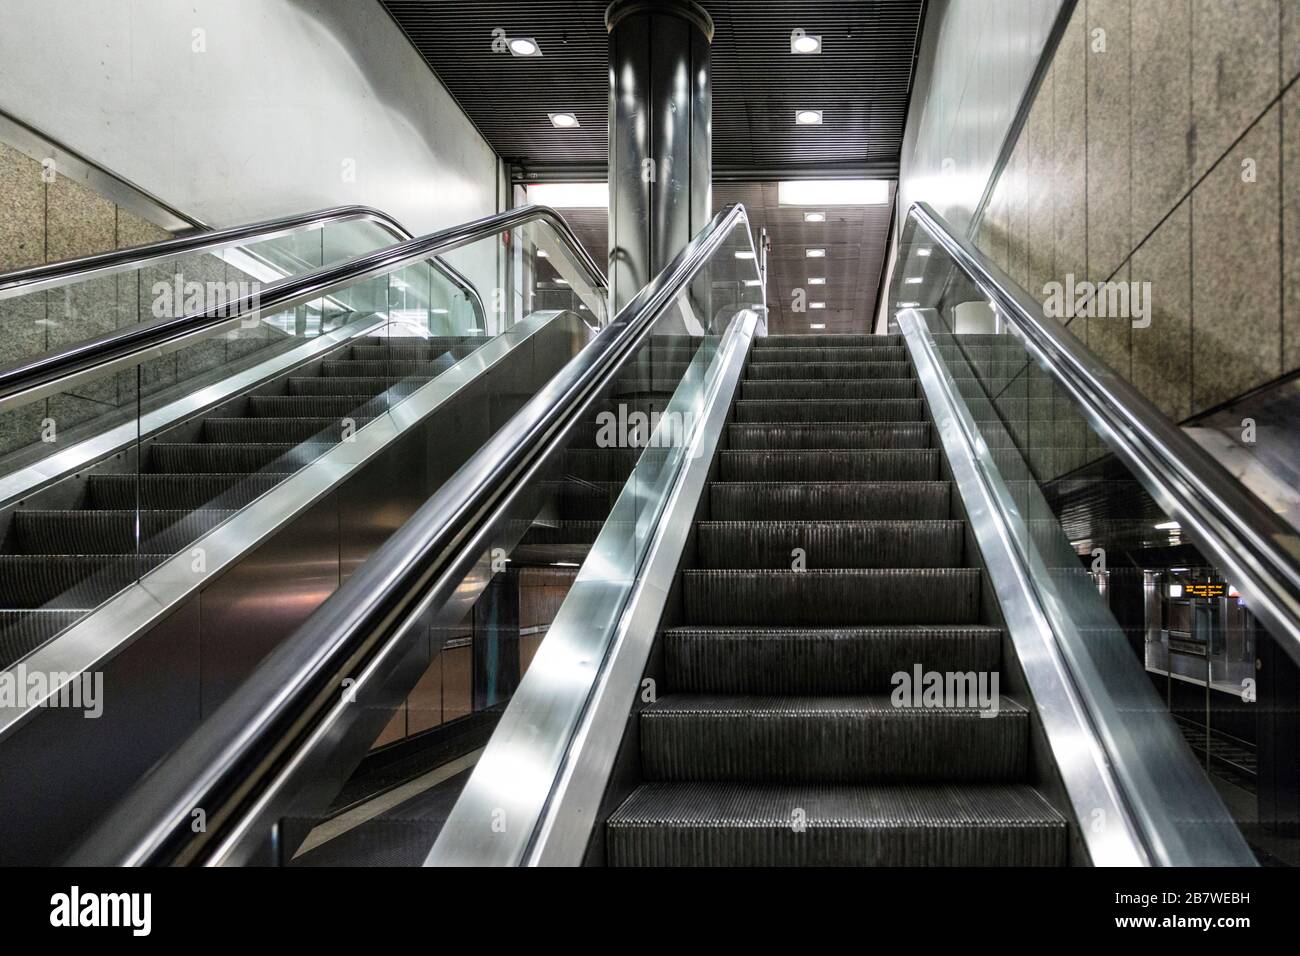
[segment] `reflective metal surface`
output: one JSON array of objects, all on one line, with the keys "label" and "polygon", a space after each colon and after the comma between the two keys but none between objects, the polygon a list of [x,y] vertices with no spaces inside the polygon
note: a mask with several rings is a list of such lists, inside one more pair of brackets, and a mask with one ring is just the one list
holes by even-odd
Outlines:
[{"label": "reflective metal surface", "polygon": [[657,3],[619,0],[608,7],[605,20],[609,34],[609,276],[612,307],[617,312],[705,226],[711,216],[711,96],[709,54],[713,25],[706,11],[688,0],[663,0]]},{"label": "reflective metal surface", "polygon": [[[425,865],[580,865],[625,729],[629,702],[636,696],[693,522],[759,322],[756,313],[744,312],[732,323],[722,341],[701,416],[662,512],[644,513],[640,520],[650,538],[647,557],[632,581],[610,578],[626,545],[627,529],[612,522],[600,534],[529,673],[519,688]],[[513,826],[504,834],[492,834],[473,822],[488,818],[495,807],[505,808]],[[537,723],[555,728],[539,740]],[[591,686],[582,686],[576,675],[590,675]],[[682,390],[698,389],[699,383],[683,382]],[[630,482],[623,495],[641,493]]]},{"label": "reflective metal surface", "polygon": [[964,270],[1042,368],[1048,369],[1109,447],[1113,449],[1165,511],[1178,520],[1248,599],[1252,608],[1295,659],[1300,660],[1300,535],[1241,485],[1198,444],[1130,384],[1106,366],[1057,321],[1047,316],[1008,276],[964,238],[955,235],[932,209],[920,202],[909,211],[909,223],[920,228]]},{"label": "reflective metal surface", "polygon": [[[743,208],[724,209],[697,238],[559,373],[550,379],[290,638],[281,645],[190,739],[160,763],[81,848],[75,859],[102,863],[233,862],[262,859],[274,848],[277,820],[318,798],[330,774],[350,772],[346,762],[373,739],[385,695],[405,677],[418,678],[421,630],[411,625],[428,621],[426,614],[462,597],[456,589],[473,590],[466,572],[477,565],[520,489],[550,466],[555,444],[611,385],[665,311],[737,228],[749,232]],[[195,805],[208,810],[208,831],[195,834],[187,821]]]}]

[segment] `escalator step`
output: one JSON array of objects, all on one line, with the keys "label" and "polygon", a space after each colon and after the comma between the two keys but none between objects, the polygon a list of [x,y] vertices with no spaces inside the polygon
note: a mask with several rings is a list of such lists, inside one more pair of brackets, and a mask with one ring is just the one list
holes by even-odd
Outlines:
[{"label": "escalator step", "polygon": [[807,568],[947,568],[961,565],[964,522],[953,520],[915,521],[868,520],[864,521],[709,521],[697,523],[698,568],[747,568],[790,569],[795,550],[802,550]]},{"label": "escalator step", "polygon": [[386,378],[391,384],[401,379],[414,378],[431,379],[455,363],[446,356],[429,361],[389,360],[358,361],[354,360],[325,360],[320,366],[322,376],[329,377],[376,378]]},{"label": "escalator step", "polygon": [[917,662],[927,671],[990,672],[999,668],[1001,630],[985,626],[915,626],[856,628],[672,628],[663,633],[667,686],[684,693],[763,694],[859,694],[893,689],[891,678],[898,672],[910,672]]},{"label": "escalator step", "polygon": [[799,400],[788,396],[780,400],[742,400],[733,405],[736,423],[844,423],[926,421],[924,402],[919,399],[908,398],[864,400]]},{"label": "escalator step", "polygon": [[979,619],[979,570],[966,568],[918,569],[765,570],[685,570],[681,572],[685,624],[700,625],[838,626],[864,624],[971,624]]},{"label": "escalator step", "polygon": [[123,475],[93,475],[88,478],[87,507],[94,509],[134,509],[138,501],[146,509],[239,508],[267,492],[286,477],[289,473],[263,473],[246,476],[235,474],[192,474],[175,475],[161,474]]},{"label": "escalator step", "polygon": [[760,364],[790,362],[816,363],[829,362],[841,363],[882,362],[903,362],[907,360],[906,347],[900,346],[765,347],[757,344],[750,352],[750,362]]},{"label": "escalator step", "polygon": [[276,472],[296,471],[334,446],[328,443],[305,442],[300,444],[284,443],[240,444],[170,443],[159,442],[149,446],[148,468],[154,473],[178,473],[182,472],[248,474],[273,465]]},{"label": "escalator step", "polygon": [[256,395],[249,398],[249,414],[258,417],[281,418],[306,418],[324,416],[337,419],[343,417],[374,417],[387,409],[387,402],[381,397],[372,399],[363,396],[329,395],[310,396],[304,395]]},{"label": "escalator step", "polygon": [[443,356],[448,356],[454,361],[458,361],[477,350],[478,345],[465,345],[427,344],[419,340],[395,340],[390,343],[352,345],[350,352],[350,360],[388,362],[392,361],[411,362],[428,362]]},{"label": "escalator step", "polygon": [[[731,424],[727,426],[727,446],[732,450],[799,449],[819,450],[842,449],[882,449],[929,448],[931,443],[930,428],[928,422],[899,420],[887,422],[857,423],[814,423],[804,422]],[[905,415],[914,409],[903,408],[896,410]]]},{"label": "escalator step", "polygon": [[618,866],[1058,866],[1067,863],[1067,825],[1063,817],[1030,786],[1001,784],[848,786],[650,783],[639,788],[609,818],[607,833],[607,863]]},{"label": "escalator step", "polygon": [[90,609],[74,609],[0,610],[0,669],[7,668],[37,648],[47,640],[73,624],[87,613]]},{"label": "escalator step", "polygon": [[72,555],[0,555],[0,593],[4,593],[7,609],[47,608],[52,609],[93,608],[169,557],[161,554],[124,555],[120,554],[76,554]]},{"label": "escalator step", "polygon": [[[639,714],[642,771],[646,779],[662,781],[741,781],[771,783],[820,783],[1016,781],[1025,776],[1029,723],[1027,709],[1008,697],[992,698],[996,707],[980,711],[977,697],[966,706],[895,706],[889,694],[854,697],[731,696],[711,694],[672,694],[644,707]],[[985,694],[991,688],[985,675]]]},{"label": "escalator step", "polygon": [[756,340],[756,347],[779,347],[788,348],[857,347],[876,346],[895,347],[904,345],[904,338],[900,335],[877,335],[866,333],[844,333],[818,334],[803,333],[793,334],[770,335]]},{"label": "escalator step", "polygon": [[[90,552],[128,554],[136,550],[136,512],[131,510],[113,511],[101,510],[31,511],[21,510],[14,514],[12,528],[5,547],[8,552],[35,555],[64,555]],[[151,553],[175,553],[225,520],[235,512],[227,510],[202,510],[198,511],[145,511],[140,514],[142,548]]]},{"label": "escalator step", "polygon": [[809,400],[870,400],[915,398],[918,394],[916,381],[909,377],[850,378],[813,380],[805,376],[793,379],[773,380],[744,380],[741,384],[741,400],[786,402]]},{"label": "escalator step", "polygon": [[834,482],[717,482],[710,486],[710,517],[718,521],[741,520],[787,520],[944,519],[950,515],[950,487],[947,481],[896,481],[858,482],[838,481]]},{"label": "escalator step", "polygon": [[206,442],[245,444],[287,442],[300,442],[310,440],[332,443],[341,441],[346,431],[354,434],[373,419],[348,416],[337,418],[209,418],[204,421],[202,437]]},{"label": "escalator step", "polygon": [[293,396],[361,396],[364,401],[383,394],[402,396],[408,395],[422,384],[432,379],[432,374],[416,377],[397,383],[392,378],[375,376],[357,377],[334,376],[326,377],[292,377],[288,379],[288,395]]},{"label": "escalator step", "polygon": [[848,481],[932,481],[939,478],[940,453],[936,449],[854,450],[786,450],[724,451],[720,453],[720,480],[726,482],[780,481],[790,482],[823,480],[831,476]]},{"label": "escalator step", "polygon": [[907,362],[840,363],[830,362],[817,363],[803,362],[751,364],[746,367],[746,379],[751,381],[772,380],[824,380],[872,378],[908,378],[912,376],[912,366]]}]

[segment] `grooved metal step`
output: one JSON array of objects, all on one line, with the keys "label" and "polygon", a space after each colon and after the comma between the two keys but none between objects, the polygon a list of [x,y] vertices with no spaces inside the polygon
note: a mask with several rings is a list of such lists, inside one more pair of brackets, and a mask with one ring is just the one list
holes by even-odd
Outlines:
[{"label": "grooved metal step", "polygon": [[[81,510],[59,511],[20,510],[14,513],[12,526],[5,542],[5,553],[37,555],[67,555],[88,552],[129,554],[137,549],[136,534],[137,516],[135,511]],[[234,510],[198,510],[194,511],[144,511],[139,514],[141,545],[146,551],[174,553],[196,538],[208,532],[232,515]]]},{"label": "grooved metal step", "polygon": [[681,693],[840,695],[893,690],[893,675],[910,671],[919,662],[926,671],[957,672],[992,672],[999,668],[1001,632],[998,628],[979,625],[945,626],[915,625],[908,626],[815,628],[799,627],[676,627],[663,632],[665,685]]},{"label": "grooved metal step", "polygon": [[95,606],[165,560],[170,555],[158,554],[127,555],[123,554],[27,555],[0,554],[0,591],[4,596],[6,607],[11,610],[44,608],[58,610],[68,610]]},{"label": "grooved metal step", "polygon": [[733,450],[790,449],[828,450],[843,449],[929,448],[931,444],[930,425],[923,421],[892,421],[872,423],[813,423],[801,422],[768,424],[752,423],[727,425],[727,446]]},{"label": "grooved metal step", "polygon": [[783,363],[751,364],[746,368],[746,379],[751,380],[801,380],[879,378],[907,378],[912,376],[912,368],[909,362],[880,362],[864,363],[842,362],[787,362]]},{"label": "grooved metal step", "polygon": [[977,708],[978,697],[967,706],[895,707],[890,695],[793,697],[789,696],[736,696],[712,694],[673,694],[645,707],[639,713],[642,772],[649,779],[661,781],[719,781],[841,783],[943,781],[1015,781],[1025,774],[1029,723],[1027,709],[1008,697],[991,697],[988,710]]},{"label": "grooved metal step", "polygon": [[349,415],[338,418],[307,417],[285,418],[207,418],[203,424],[203,440],[215,443],[237,443],[304,442],[310,440],[333,443],[341,440],[348,434],[354,434],[373,419]]},{"label": "grooved metal step", "polygon": [[607,861],[615,866],[1058,866],[1066,864],[1067,826],[1063,817],[1031,786],[1002,784],[850,786],[650,783],[638,788],[610,817],[607,826]]},{"label": "grooved metal step", "polygon": [[711,570],[689,569],[682,572],[682,592],[685,623],[696,625],[835,626],[862,624],[969,624],[978,622],[979,600],[979,571],[965,568],[919,569],[755,570]]},{"label": "grooved metal step", "polygon": [[88,509],[132,509],[139,505],[146,509],[240,508],[268,491],[290,474],[262,472],[254,475],[226,474],[141,474],[101,474],[88,476],[86,505]]},{"label": "grooved metal step", "polygon": [[797,333],[770,335],[758,340],[758,347],[780,347],[784,348],[823,347],[903,346],[904,340],[903,335],[876,335],[868,333]]},{"label": "grooved metal step", "polygon": [[698,568],[749,568],[790,569],[796,552],[800,552],[806,568],[953,568],[961,564],[964,522],[955,520],[915,521],[868,520],[864,521],[709,521],[697,523]]},{"label": "grooved metal step", "polygon": [[950,515],[950,483],[945,481],[916,481],[746,482],[715,482],[710,487],[710,515],[717,520],[789,520],[944,519]]},{"label": "grooved metal step", "polygon": [[720,480],[725,482],[776,481],[819,481],[831,476],[848,481],[937,480],[940,473],[940,452],[934,449],[855,450],[758,450],[724,451],[720,452]]},{"label": "grooved metal step", "polygon": [[157,442],[148,447],[148,468],[157,473],[199,472],[209,473],[246,474],[274,464],[278,466],[277,471],[295,471],[330,449],[334,445],[327,443],[280,443],[234,444],[174,443]]},{"label": "grooved metal step", "polygon": [[870,400],[915,398],[918,394],[916,380],[906,377],[850,378],[817,380],[806,378],[762,380],[747,379],[741,383],[741,400],[772,401],[782,402],[800,400]]},{"label": "grooved metal step", "polygon": [[814,347],[809,346],[765,347],[759,344],[750,351],[750,363],[765,364],[775,362],[816,362],[858,363],[873,362],[907,362],[906,348],[902,346],[836,346]]},{"label": "grooved metal step", "polygon": [[926,421],[924,402],[904,395],[897,398],[857,399],[798,399],[788,396],[780,400],[742,400],[734,403],[735,423],[838,423]]}]

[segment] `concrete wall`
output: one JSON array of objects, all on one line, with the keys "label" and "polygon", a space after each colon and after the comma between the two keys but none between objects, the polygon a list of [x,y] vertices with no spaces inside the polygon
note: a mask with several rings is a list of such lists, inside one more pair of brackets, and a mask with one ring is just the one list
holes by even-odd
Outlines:
[{"label": "concrete wall", "polygon": [[1067,326],[1171,416],[1180,421],[1300,368],[1300,84],[1300,5],[1293,0],[1080,0],[976,233],[976,242],[1033,295],[1045,299],[1044,285],[1072,274],[1079,280],[1151,282],[1151,325],[1140,329],[1124,318],[1076,318]]},{"label": "concrete wall", "polygon": [[7,0],[0,7],[0,109],[57,139],[183,211],[213,225],[226,225],[356,201],[388,210],[416,232],[427,231],[497,211],[497,157],[377,2],[358,0]]}]

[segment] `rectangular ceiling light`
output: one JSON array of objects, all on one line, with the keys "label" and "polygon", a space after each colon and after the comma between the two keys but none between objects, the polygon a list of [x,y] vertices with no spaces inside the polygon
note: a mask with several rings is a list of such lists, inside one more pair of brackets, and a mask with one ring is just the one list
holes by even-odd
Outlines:
[{"label": "rectangular ceiling light", "polygon": [[529,202],[564,209],[587,208],[609,208],[608,182],[592,182],[590,183],[540,183],[527,185],[526,190]]},{"label": "rectangular ceiling light", "polygon": [[826,281],[825,277],[811,277],[807,280],[809,285],[825,285]]},{"label": "rectangular ceiling light", "polygon": [[825,248],[808,248],[806,251],[806,258],[824,258],[826,254]]},{"label": "rectangular ceiling light", "polygon": [[846,179],[842,180],[804,180],[784,181],[778,182],[778,201],[780,205],[803,206],[882,205],[888,203],[889,183],[885,180]]},{"label": "rectangular ceiling light", "polygon": [[825,323],[810,323],[810,330],[824,330],[826,327]]},{"label": "rectangular ceiling light", "polygon": [[816,310],[825,309],[826,305],[824,301],[814,301],[808,303],[808,308]]}]

